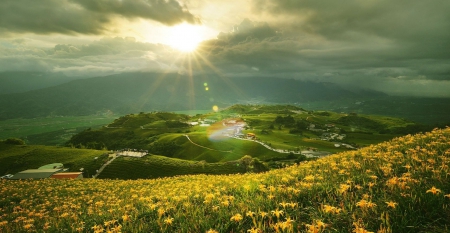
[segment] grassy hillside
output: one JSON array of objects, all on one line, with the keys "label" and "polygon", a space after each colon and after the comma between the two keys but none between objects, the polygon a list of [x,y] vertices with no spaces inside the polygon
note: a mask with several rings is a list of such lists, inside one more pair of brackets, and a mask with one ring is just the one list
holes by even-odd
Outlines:
[{"label": "grassy hillside", "polygon": [[101,115],[81,116],[59,117],[55,116],[42,118],[28,119],[13,119],[0,121],[0,139],[5,139],[13,137],[24,139],[28,144],[41,145],[63,145],[74,135],[88,128],[96,128],[111,123],[118,116],[112,115]]},{"label": "grassy hillside", "polygon": [[259,174],[221,175],[194,175],[160,179],[128,181],[116,180],[63,180],[15,181],[1,180],[0,199],[0,231],[5,232],[43,231],[56,232],[62,229],[86,232],[291,232],[448,232],[450,227],[448,220],[450,216],[450,143],[450,128],[413,136],[409,135],[356,151],[346,152],[298,165]]},{"label": "grassy hillside", "polygon": [[105,169],[97,178],[106,178],[113,179],[117,178],[124,179],[139,179],[154,178],[167,177],[179,175],[196,174],[227,174],[244,173],[252,169],[247,166],[244,161],[240,160],[218,163],[210,163],[177,159],[169,158],[162,156],[153,155],[142,158],[121,157],[115,160],[109,165]]},{"label": "grassy hillside", "polygon": [[[108,149],[116,150],[125,148],[144,149],[151,153],[181,159],[212,162],[229,161],[238,159],[245,155],[250,155],[266,161],[271,160],[286,159],[287,155],[270,150],[255,142],[229,138],[221,136],[227,130],[225,126],[230,119],[246,122],[242,134],[255,133],[258,141],[277,149],[292,151],[301,151],[310,148],[333,153],[349,150],[345,145],[336,147],[336,143],[343,143],[350,144],[355,147],[360,147],[382,142],[405,134],[428,130],[429,128],[404,119],[382,116],[337,113],[325,111],[310,111],[291,105],[234,105],[217,112],[213,112],[191,116],[166,112],[159,112],[132,114],[120,117],[105,127],[98,129],[90,129],[73,136],[67,145],[74,146],[79,148]],[[217,121],[208,127],[200,126],[189,126],[187,122],[207,121]],[[332,139],[324,137],[324,133],[343,135],[340,139]]]},{"label": "grassy hillside", "polygon": [[[0,174],[2,175],[11,173],[12,174],[29,169],[36,169],[41,166],[52,163],[63,163],[65,167],[70,169],[70,171],[79,171],[80,168],[84,168],[84,172],[85,176],[92,175],[107,161],[108,156],[106,151],[102,151],[85,149],[76,149],[61,147],[42,146],[34,145],[9,145],[1,141],[0,142]],[[95,157],[99,157],[96,160]]]}]

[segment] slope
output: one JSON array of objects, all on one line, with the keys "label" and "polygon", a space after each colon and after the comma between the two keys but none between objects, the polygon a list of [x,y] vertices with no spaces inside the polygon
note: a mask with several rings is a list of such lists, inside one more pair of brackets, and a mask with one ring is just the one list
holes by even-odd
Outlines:
[{"label": "slope", "polygon": [[422,134],[410,135],[355,151],[342,153],[317,160],[261,174],[180,176],[173,178],[129,181],[113,180],[95,180],[73,181],[48,180],[15,182],[1,181],[0,195],[4,197],[0,202],[3,217],[0,226],[1,232],[18,232],[33,229],[92,229],[97,231],[148,232],[395,232],[448,232],[450,212],[450,167],[450,128]]}]

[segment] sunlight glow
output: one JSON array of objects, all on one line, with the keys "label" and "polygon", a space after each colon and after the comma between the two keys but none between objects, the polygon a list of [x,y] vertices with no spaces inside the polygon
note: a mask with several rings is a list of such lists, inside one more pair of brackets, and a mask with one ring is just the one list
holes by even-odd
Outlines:
[{"label": "sunlight glow", "polygon": [[205,30],[204,26],[194,25],[184,23],[172,27],[170,30],[170,34],[167,43],[170,46],[183,52],[191,52],[195,50],[200,42],[206,39],[204,36],[204,32]]}]

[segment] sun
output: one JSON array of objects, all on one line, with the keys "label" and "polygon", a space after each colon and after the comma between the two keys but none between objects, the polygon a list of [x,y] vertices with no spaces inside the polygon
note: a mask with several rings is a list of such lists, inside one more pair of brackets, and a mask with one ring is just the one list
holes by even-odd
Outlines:
[{"label": "sun", "polygon": [[204,30],[203,26],[197,25],[193,25],[185,23],[180,24],[170,28],[170,34],[168,38],[167,44],[172,47],[183,52],[192,52],[196,49],[200,42],[204,40],[203,35]]}]

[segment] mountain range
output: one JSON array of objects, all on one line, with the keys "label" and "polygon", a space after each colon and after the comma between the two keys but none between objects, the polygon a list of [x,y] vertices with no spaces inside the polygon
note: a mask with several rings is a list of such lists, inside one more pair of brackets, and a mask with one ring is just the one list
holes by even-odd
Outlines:
[{"label": "mountain range", "polygon": [[[410,115],[414,118],[422,112],[434,121],[444,122],[448,114],[450,103],[449,99],[435,99],[404,97],[393,97],[380,92],[361,90],[349,90],[332,83],[304,81],[293,79],[287,79],[260,77],[223,77],[216,75],[191,75],[175,73],[143,73],[125,73],[100,77],[71,80],[65,76],[56,82],[56,77],[40,78],[43,82],[33,90],[28,90],[22,86],[21,92],[5,94],[4,90],[0,96],[0,120],[19,118],[29,118],[53,116],[70,116],[100,114],[110,112],[117,114],[123,114],[154,111],[167,111],[201,109],[210,109],[214,106],[221,108],[236,104],[271,104],[288,103],[312,109],[336,110],[346,112],[359,112],[371,114],[380,114],[406,117]],[[393,109],[389,107],[390,103],[397,103],[397,107]],[[426,109],[432,109],[436,117]],[[5,77],[0,76],[0,81],[5,81]],[[398,105],[399,100],[403,105]]]}]

